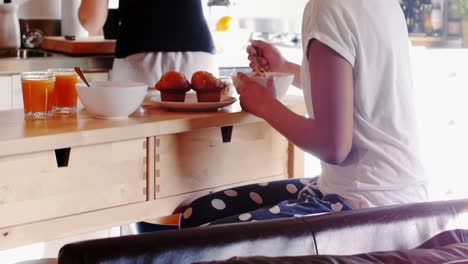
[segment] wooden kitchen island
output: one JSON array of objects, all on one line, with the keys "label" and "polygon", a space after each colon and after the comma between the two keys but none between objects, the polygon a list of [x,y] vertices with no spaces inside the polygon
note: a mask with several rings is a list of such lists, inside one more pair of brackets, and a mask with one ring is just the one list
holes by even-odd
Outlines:
[{"label": "wooden kitchen island", "polygon": [[[57,116],[49,120],[24,120],[22,110],[0,111],[0,250],[36,242],[45,241],[104,229],[128,223],[170,215],[194,199],[210,192],[244,184],[303,176],[303,154],[261,119],[242,111],[238,102],[217,112],[192,113],[170,112],[152,107],[142,107],[127,120],[100,120],[92,118],[83,108],[74,116]],[[284,101],[294,112],[305,113],[305,107],[301,96],[288,96]]]}]

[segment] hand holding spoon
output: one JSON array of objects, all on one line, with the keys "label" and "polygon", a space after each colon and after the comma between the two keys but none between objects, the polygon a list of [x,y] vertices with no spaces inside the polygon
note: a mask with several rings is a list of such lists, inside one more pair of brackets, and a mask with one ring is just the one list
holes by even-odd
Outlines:
[{"label": "hand holding spoon", "polygon": [[253,47],[255,50],[254,60],[256,65],[257,65],[256,69],[254,73],[254,76],[259,77],[265,77],[265,70],[261,67],[262,63],[261,65],[259,58],[259,53],[257,48],[255,47]]}]

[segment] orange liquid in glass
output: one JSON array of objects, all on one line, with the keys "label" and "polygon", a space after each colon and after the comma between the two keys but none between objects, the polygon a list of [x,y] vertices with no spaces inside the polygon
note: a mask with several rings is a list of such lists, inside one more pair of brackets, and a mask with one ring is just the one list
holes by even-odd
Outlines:
[{"label": "orange liquid in glass", "polygon": [[46,113],[51,111],[54,101],[54,90],[55,82],[52,80],[22,80],[22,91],[24,107],[24,112],[27,113],[31,112],[42,113]]},{"label": "orange liquid in glass", "polygon": [[56,76],[54,96],[55,100],[54,106],[59,107],[77,107],[77,98],[78,98],[75,86],[78,80],[75,74],[71,73],[63,74],[65,73],[57,73]]}]

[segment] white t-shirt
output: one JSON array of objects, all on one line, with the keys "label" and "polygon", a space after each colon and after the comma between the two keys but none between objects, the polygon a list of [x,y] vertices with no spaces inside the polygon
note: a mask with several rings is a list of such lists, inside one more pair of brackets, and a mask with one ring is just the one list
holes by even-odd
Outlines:
[{"label": "white t-shirt", "polygon": [[353,142],[351,152],[346,161],[338,166],[322,163],[322,174],[318,182],[319,189],[325,194],[339,194],[355,208],[359,208],[425,201],[427,197],[426,181],[423,168],[418,157],[416,121],[413,105],[413,91],[409,55],[408,33],[402,11],[397,0],[310,0],[305,8],[302,33],[304,52],[301,80],[309,116],[314,117],[312,102],[321,98],[311,98],[311,92],[307,48],[311,40],[315,39],[328,46],[339,54],[353,66],[354,87]]}]

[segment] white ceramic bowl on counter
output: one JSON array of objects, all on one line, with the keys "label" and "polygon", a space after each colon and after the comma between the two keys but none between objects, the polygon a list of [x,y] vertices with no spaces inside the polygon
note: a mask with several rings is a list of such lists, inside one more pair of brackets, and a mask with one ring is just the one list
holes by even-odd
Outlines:
[{"label": "white ceramic bowl on counter", "polygon": [[[268,78],[271,77],[273,78],[273,85],[275,90],[276,98],[280,99],[285,96],[289,87],[291,86],[294,79],[294,75],[288,73],[274,72],[265,72],[265,77],[255,77],[253,73],[247,73],[247,75],[255,81],[266,87]],[[236,89],[243,83],[237,75],[232,76],[233,83]]]},{"label": "white ceramic bowl on counter", "polygon": [[80,101],[88,112],[96,118],[107,119],[119,119],[126,118],[135,111],[136,111],[143,101],[145,97],[147,89],[147,84],[128,81],[99,81],[97,82],[91,82],[89,87],[82,83],[76,85],[78,96]]}]

